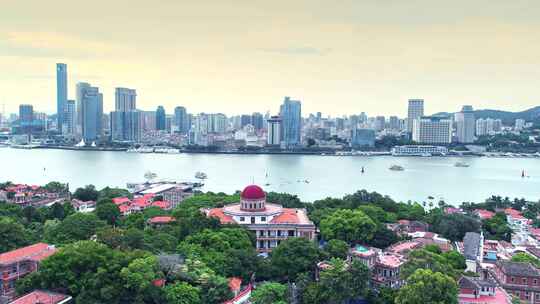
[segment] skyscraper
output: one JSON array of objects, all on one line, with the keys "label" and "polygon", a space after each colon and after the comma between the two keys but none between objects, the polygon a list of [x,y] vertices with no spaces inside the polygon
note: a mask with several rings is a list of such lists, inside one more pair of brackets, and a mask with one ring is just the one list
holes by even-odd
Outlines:
[{"label": "skyscraper", "polygon": [[285,97],[284,102],[280,108],[280,116],[282,120],[281,127],[282,132],[281,133],[282,145],[287,149],[295,147],[301,144],[301,102],[299,101],[290,99],[290,97]]},{"label": "skyscraper", "polygon": [[76,111],[76,104],[74,100],[68,100],[66,103],[64,114],[64,122],[62,126],[62,134],[65,135],[73,136],[75,133]]},{"label": "skyscraper", "polygon": [[165,130],[166,128],[166,114],[165,110],[163,106],[158,106],[157,110],[156,111],[156,130]]},{"label": "skyscraper", "polygon": [[141,111],[132,110],[130,111],[115,111],[111,112],[110,116],[111,134],[111,140],[116,141],[123,141],[138,142],[142,139],[143,121],[143,116]]},{"label": "skyscraper", "polygon": [[389,128],[392,130],[399,130],[400,128],[399,118],[396,116],[390,116],[389,121]]},{"label": "skyscraper", "polygon": [[123,88],[120,87],[115,89],[115,110],[118,111],[122,111],[124,112],[136,110],[136,98],[137,94],[135,89]]},{"label": "skyscraper", "polygon": [[82,82],[78,82],[76,86],[76,113],[77,111],[76,120],[76,125],[75,123],[76,128],[75,133],[78,137],[82,138],[83,122],[83,101],[86,90],[90,88],[92,86],[88,83]]},{"label": "skyscraper", "polygon": [[473,143],[475,134],[476,124],[475,118],[472,106],[466,105],[462,107],[461,112],[456,113],[454,117],[456,124],[456,133],[457,139],[459,143]]},{"label": "skyscraper", "polygon": [[57,63],[56,67],[57,85],[57,130],[62,132],[62,127],[65,121],[65,113],[67,101],[67,65],[63,63]]},{"label": "skyscraper", "polygon": [[422,99],[409,99],[408,104],[407,128],[408,133],[412,133],[413,129],[414,121],[415,120],[424,116],[424,100]]},{"label": "skyscraper", "polygon": [[281,118],[278,116],[273,116],[267,120],[267,132],[268,130],[267,139],[267,143],[268,145],[279,146],[281,141],[280,130],[281,132]]},{"label": "skyscraper", "polygon": [[251,115],[251,124],[254,126],[255,130],[259,130],[263,129],[264,125],[264,119],[262,114],[258,112],[256,112]]},{"label": "skyscraper", "polygon": [[179,106],[175,108],[174,113],[174,118],[175,124],[178,128],[179,133],[183,134],[187,134],[189,130],[190,126],[189,120],[186,108],[182,106]]},{"label": "skyscraper", "polygon": [[20,105],[19,106],[19,120],[21,124],[25,124],[28,125],[32,123],[34,119],[34,115],[33,106],[29,104],[22,104]]},{"label": "skyscraper", "polygon": [[385,127],[386,121],[384,116],[377,116],[375,119],[375,128],[373,128],[377,131],[381,131],[385,129]]},{"label": "skyscraper", "polygon": [[102,134],[103,99],[103,95],[99,92],[99,88],[93,87],[86,83],[79,83],[77,87],[78,88],[77,97],[80,98],[81,109],[80,114],[82,118],[81,126],[82,128],[82,138],[87,143],[96,142]]}]

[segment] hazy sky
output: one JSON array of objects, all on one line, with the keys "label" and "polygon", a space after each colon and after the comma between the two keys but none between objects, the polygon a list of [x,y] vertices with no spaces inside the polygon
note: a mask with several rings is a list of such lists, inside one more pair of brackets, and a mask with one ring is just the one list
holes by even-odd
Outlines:
[{"label": "hazy sky", "polygon": [[55,112],[55,62],[68,63],[69,98],[74,98],[75,82],[86,81],[101,88],[104,95],[105,110],[114,107],[114,87],[123,86],[137,89],[139,109],[153,109],[162,104],[170,114],[176,105],[186,106],[190,112],[249,113],[255,111],[276,113],[285,95],[302,100],[304,114],[321,110],[324,115],[341,115],[365,111],[370,115],[406,115],[407,98],[425,98],[427,113],[458,110],[463,104],[471,104],[476,108],[495,108],[519,110],[540,104],[540,0],[458,0],[448,1],[426,0],[217,0],[213,1],[153,0],[91,0],[0,0],[0,104],[6,104],[6,111],[16,111],[19,103],[32,103],[37,111]]}]

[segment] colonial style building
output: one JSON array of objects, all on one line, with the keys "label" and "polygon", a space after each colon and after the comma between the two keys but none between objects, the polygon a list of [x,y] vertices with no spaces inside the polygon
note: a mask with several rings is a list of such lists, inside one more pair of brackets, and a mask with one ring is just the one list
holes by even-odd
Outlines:
[{"label": "colonial style building", "polygon": [[0,286],[0,296],[11,298],[15,292],[15,282],[26,275],[37,270],[39,265],[42,260],[50,256],[56,252],[56,250],[53,246],[43,243],[39,243],[32,245],[4,253],[0,254],[0,271],[1,275]]},{"label": "colonial style building", "polygon": [[501,287],[503,287],[506,292],[518,298],[523,302],[528,303],[540,303],[540,270],[529,263],[514,262],[508,261],[498,261],[495,265],[493,272],[495,278]]},{"label": "colonial style building", "polygon": [[284,208],[280,205],[266,202],[266,194],[258,185],[249,185],[242,191],[240,202],[227,205],[221,208],[204,209],[202,210],[207,216],[214,217],[218,217],[222,224],[232,223],[246,226],[250,230],[255,232],[257,241],[256,247],[258,252],[269,252],[280,244],[280,242],[292,237],[303,237],[310,240],[314,240],[316,235],[316,228],[312,221],[310,221],[304,209]]}]

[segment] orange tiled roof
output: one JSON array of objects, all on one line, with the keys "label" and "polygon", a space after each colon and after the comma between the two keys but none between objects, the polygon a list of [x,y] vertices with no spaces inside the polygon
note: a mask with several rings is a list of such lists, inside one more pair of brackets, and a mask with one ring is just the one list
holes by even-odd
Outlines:
[{"label": "orange tiled roof", "polygon": [[272,219],[271,223],[276,224],[285,224],[289,223],[296,224],[300,223],[300,221],[295,209],[287,208],[282,208],[282,213],[276,216]]},{"label": "orange tiled roof", "polygon": [[215,217],[219,218],[220,222],[224,224],[229,223],[234,223],[234,221],[232,217],[223,213],[223,209],[221,208],[214,208],[209,210],[207,215],[210,217]]},{"label": "orange tiled roof", "polygon": [[12,304],[56,304],[60,303],[65,300],[69,300],[71,297],[67,295],[56,293],[51,292],[47,291],[35,290],[30,293],[23,296],[9,303]]},{"label": "orange tiled roof", "polygon": [[39,243],[32,245],[21,248],[1,254],[0,255],[0,264],[9,264],[14,263],[21,260],[28,259],[36,261],[40,261],[48,257],[56,252],[55,248],[45,243]]},{"label": "orange tiled roof", "polygon": [[231,291],[235,292],[236,291],[240,291],[242,281],[243,280],[237,277],[233,277],[228,279],[228,285]]},{"label": "orange tiled roof", "polygon": [[150,219],[150,223],[156,224],[169,223],[176,220],[174,219],[176,218],[169,216],[155,216]]}]

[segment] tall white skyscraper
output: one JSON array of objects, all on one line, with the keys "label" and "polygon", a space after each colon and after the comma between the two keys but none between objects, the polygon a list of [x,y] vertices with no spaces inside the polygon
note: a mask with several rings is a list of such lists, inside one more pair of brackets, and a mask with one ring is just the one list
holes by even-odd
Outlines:
[{"label": "tall white skyscraper", "polygon": [[67,98],[67,65],[63,63],[57,63],[56,67],[57,85],[57,130],[62,133],[62,125],[64,124],[65,120],[64,114],[66,110]]},{"label": "tall white skyscraper", "polygon": [[281,137],[284,148],[292,148],[297,146],[301,144],[301,125],[302,121],[301,116],[301,102],[297,100],[293,100],[289,97],[285,97],[285,99],[280,109],[280,116],[282,120],[281,127]]},{"label": "tall white skyscraper", "polygon": [[457,139],[459,143],[473,143],[475,134],[476,124],[473,109],[471,105],[466,105],[462,107],[461,112],[456,113],[454,117],[455,117],[456,127],[456,133]]},{"label": "tall white skyscraper", "polygon": [[414,120],[413,123],[413,131],[412,135],[413,141],[418,143],[431,144],[447,144],[451,143],[452,135],[452,120],[446,118],[436,117],[422,117]]},{"label": "tall white skyscraper", "polygon": [[407,128],[407,130],[410,134],[413,130],[413,128],[414,120],[420,118],[425,115],[424,114],[424,100],[422,99],[409,99],[408,104]]}]

